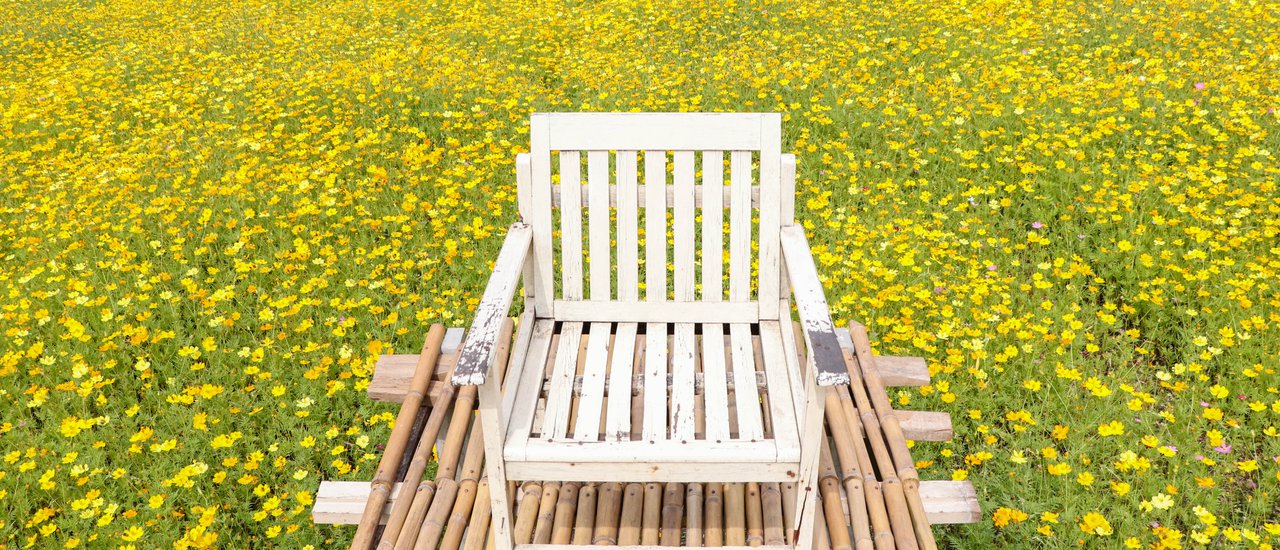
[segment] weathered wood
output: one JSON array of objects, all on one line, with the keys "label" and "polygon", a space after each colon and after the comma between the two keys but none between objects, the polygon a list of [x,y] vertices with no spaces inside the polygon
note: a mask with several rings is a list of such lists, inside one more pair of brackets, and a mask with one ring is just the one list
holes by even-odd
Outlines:
[{"label": "weathered wood", "polygon": [[709,151],[702,152],[702,168],[703,172],[701,190],[697,197],[700,201],[697,207],[701,209],[702,221],[702,252],[701,299],[706,302],[721,302],[724,298],[723,274],[724,222],[723,205],[730,200],[729,189],[724,186],[723,171],[724,155],[722,151]]},{"label": "weathered wood", "polygon": [[588,197],[589,238],[590,296],[593,300],[609,300],[612,296],[612,248],[610,235],[611,213],[609,202],[609,151],[588,151],[588,164],[587,168],[589,192]]},{"label": "weathered wood", "polygon": [[[655,299],[650,301],[628,301],[556,300],[557,320],[583,322],[659,322],[718,323],[753,323],[759,320],[758,305],[754,302],[724,302],[718,303],[667,301],[659,301]],[[654,289],[655,294],[662,289]]]},{"label": "weathered wood", "polygon": [[532,237],[532,229],[526,224],[518,223],[512,225],[508,232],[483,296],[476,310],[475,319],[469,332],[453,376],[453,384],[458,385],[481,385],[487,376],[492,360],[498,332],[502,324],[507,321],[509,310],[514,298],[514,293],[521,275]]},{"label": "weathered wood", "polygon": [[762,319],[779,320],[779,298],[782,292],[780,285],[780,264],[779,235],[781,208],[780,190],[781,184],[781,115],[777,113],[762,113],[759,120],[761,137],[758,180],[761,188],[761,207],[759,211],[757,292],[760,305],[760,315]]},{"label": "weathered wood", "polygon": [[768,137],[762,135],[761,119],[778,117],[777,113],[534,113],[531,121],[545,121],[549,133],[548,148],[554,150],[635,150],[639,149],[682,150],[718,149],[723,150],[759,150]]},{"label": "weathered wood", "polygon": [[829,313],[822,286],[802,226],[790,225],[780,229],[782,249],[793,291],[799,317],[806,333],[806,337],[817,374],[816,378],[819,385],[826,386],[849,383],[849,375],[841,357],[839,341]]}]

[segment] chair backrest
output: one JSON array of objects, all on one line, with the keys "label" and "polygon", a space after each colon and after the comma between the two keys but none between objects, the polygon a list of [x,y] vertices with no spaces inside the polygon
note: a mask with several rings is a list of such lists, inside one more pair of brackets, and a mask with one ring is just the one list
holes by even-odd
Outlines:
[{"label": "chair backrest", "polygon": [[667,321],[676,310],[686,322],[739,322],[777,318],[781,279],[779,225],[792,219],[793,200],[782,200],[781,118],[777,113],[541,113],[532,115],[530,153],[517,159],[521,217],[533,227],[533,293],[539,317],[588,321]]}]

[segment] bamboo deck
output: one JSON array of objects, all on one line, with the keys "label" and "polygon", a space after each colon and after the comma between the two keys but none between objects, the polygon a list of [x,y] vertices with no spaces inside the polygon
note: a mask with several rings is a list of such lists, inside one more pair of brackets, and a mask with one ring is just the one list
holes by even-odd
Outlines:
[{"label": "bamboo deck", "polygon": [[[546,545],[621,546],[648,548],[679,546],[794,548],[794,535],[783,528],[793,520],[794,483],[585,483],[563,480],[513,482],[510,490],[515,497],[514,532],[520,548],[534,550],[554,548]],[[403,445],[410,449],[433,443],[438,453],[435,479],[421,478],[427,462],[419,453],[404,453],[395,468],[394,483],[323,481],[313,509],[313,521],[322,524],[357,524],[367,512],[371,494],[386,491],[371,548],[491,549],[489,488],[483,472],[483,445],[476,424],[474,387],[452,388],[448,381],[464,331],[452,328],[425,352],[440,354]],[[873,417],[857,414],[858,391],[837,385],[827,398],[827,449],[822,458],[818,489],[816,548],[929,548],[933,536],[915,531],[910,515],[903,516],[911,503],[920,506],[929,525],[977,522],[981,518],[976,494],[969,481],[915,481],[913,468],[900,480],[903,468],[894,469],[884,444],[864,436],[880,430]],[[399,403],[418,397],[411,390],[419,355],[387,355],[380,357],[367,393],[374,400]],[[901,410],[893,412],[904,438],[917,441],[944,441],[951,438],[951,420],[946,413]],[[882,386],[921,386],[929,383],[928,367],[921,358],[881,356],[874,359]],[[418,482],[410,502],[401,502],[405,476]],[[841,330],[842,343],[854,348],[848,333]],[[918,482],[918,492],[903,491],[905,484]],[[905,502],[918,494],[918,502]]]}]

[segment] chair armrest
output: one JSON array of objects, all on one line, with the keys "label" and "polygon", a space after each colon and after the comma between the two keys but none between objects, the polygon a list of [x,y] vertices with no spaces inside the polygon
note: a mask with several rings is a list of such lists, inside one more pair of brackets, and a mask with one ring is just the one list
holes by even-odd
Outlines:
[{"label": "chair armrest", "polygon": [[781,228],[781,246],[801,324],[807,335],[814,362],[816,380],[820,386],[829,386],[850,383],[850,377],[840,346],[808,242],[802,227],[798,225],[788,225]]},{"label": "chair armrest", "polygon": [[493,359],[493,354],[504,322],[507,318],[531,243],[532,229],[528,224],[517,223],[510,226],[482,298],[476,310],[475,318],[464,343],[452,379],[453,385],[480,385],[486,381]]}]

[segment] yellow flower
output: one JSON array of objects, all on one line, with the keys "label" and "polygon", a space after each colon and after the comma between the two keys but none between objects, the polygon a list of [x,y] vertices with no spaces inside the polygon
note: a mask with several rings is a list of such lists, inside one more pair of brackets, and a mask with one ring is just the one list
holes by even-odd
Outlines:
[{"label": "yellow flower", "polygon": [[1096,512],[1091,512],[1084,515],[1080,520],[1079,527],[1084,533],[1100,536],[1110,536],[1113,532],[1112,527],[1108,520],[1100,514]]},{"label": "yellow flower", "polygon": [[1112,422],[1102,424],[1098,428],[1098,434],[1104,437],[1123,435],[1124,433],[1124,425],[1118,421],[1110,421]]},{"label": "yellow flower", "polygon": [[1003,507],[999,507],[993,514],[993,522],[997,528],[1004,528],[1011,523],[1018,523],[1026,520],[1029,516],[1021,510]]}]

